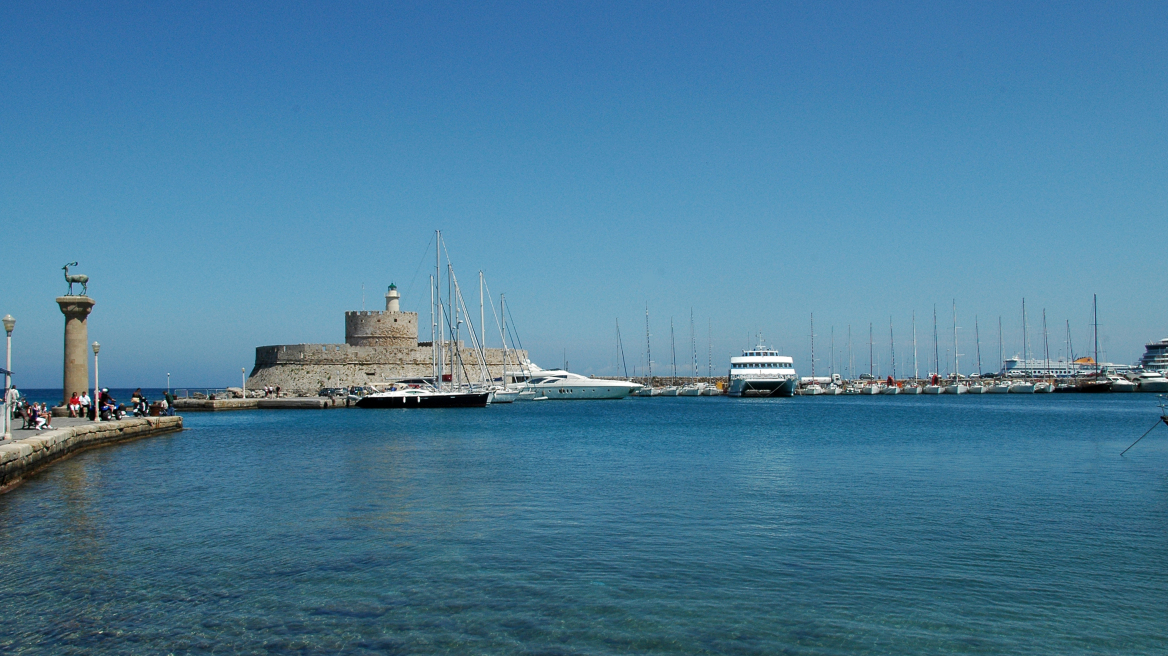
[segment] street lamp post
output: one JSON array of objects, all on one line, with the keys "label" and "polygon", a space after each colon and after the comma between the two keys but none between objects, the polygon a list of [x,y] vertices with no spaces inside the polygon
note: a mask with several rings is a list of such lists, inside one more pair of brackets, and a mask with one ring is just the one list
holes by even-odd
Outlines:
[{"label": "street lamp post", "polygon": [[102,395],[100,390],[98,370],[98,355],[100,348],[100,344],[96,341],[92,343],[92,348],[94,355],[94,369],[95,397],[94,401],[95,405],[95,422],[101,422],[100,416],[101,406],[100,400]]},{"label": "street lamp post", "polygon": [[242,380],[241,387],[242,393],[241,395],[243,399],[246,399],[246,369],[241,367],[241,382]]},{"label": "street lamp post", "polygon": [[10,315],[5,315],[2,320],[7,336],[7,352],[5,372],[4,403],[3,439],[7,440],[11,439],[11,417],[12,409],[10,404],[11,374],[11,337],[15,324],[14,318]]},{"label": "street lamp post", "polygon": [[171,375],[168,371],[167,376],[167,393],[169,396],[170,390],[170,379]]}]

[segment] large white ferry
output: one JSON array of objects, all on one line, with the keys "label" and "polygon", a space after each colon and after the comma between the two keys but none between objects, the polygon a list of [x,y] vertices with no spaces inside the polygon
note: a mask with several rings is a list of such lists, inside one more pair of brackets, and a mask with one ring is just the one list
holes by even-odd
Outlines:
[{"label": "large white ferry", "polygon": [[728,396],[780,396],[789,397],[794,395],[798,381],[792,358],[760,345],[753,349],[744,351],[740,357],[731,357]]}]

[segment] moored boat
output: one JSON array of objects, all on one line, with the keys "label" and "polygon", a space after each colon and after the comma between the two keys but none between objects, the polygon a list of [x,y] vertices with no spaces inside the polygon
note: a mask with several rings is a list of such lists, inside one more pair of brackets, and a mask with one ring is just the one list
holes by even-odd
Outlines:
[{"label": "moored boat", "polygon": [[742,355],[731,358],[728,395],[736,397],[753,396],[772,396],[789,397],[795,394],[798,381],[792,358],[760,344],[756,348],[743,351]]}]

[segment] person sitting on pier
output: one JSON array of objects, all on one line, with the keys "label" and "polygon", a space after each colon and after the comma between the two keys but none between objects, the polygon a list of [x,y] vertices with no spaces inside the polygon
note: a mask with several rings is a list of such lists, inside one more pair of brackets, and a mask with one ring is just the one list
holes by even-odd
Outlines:
[{"label": "person sitting on pier", "polygon": [[74,391],[67,405],[69,417],[74,418],[79,416],[80,410],[80,400],[77,392]]},{"label": "person sitting on pier", "polygon": [[79,400],[80,411],[79,416],[86,418],[92,419],[92,415],[90,411],[90,407],[92,403],[87,390],[83,390],[80,395]]},{"label": "person sitting on pier", "polygon": [[32,404],[32,419],[36,430],[53,429],[50,422],[51,414],[44,404]]}]

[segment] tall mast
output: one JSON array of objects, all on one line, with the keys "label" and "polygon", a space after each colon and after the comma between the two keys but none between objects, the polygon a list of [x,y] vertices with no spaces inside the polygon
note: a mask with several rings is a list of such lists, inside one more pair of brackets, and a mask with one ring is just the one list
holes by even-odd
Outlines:
[{"label": "tall mast", "polygon": [[1042,313],[1044,345],[1044,351],[1046,374],[1049,377],[1049,349],[1047,327],[1045,309],[1044,307]]},{"label": "tall mast", "polygon": [[430,308],[431,320],[431,375],[436,378],[437,374],[437,360],[435,354],[435,349],[437,329],[437,318],[435,310],[435,299],[436,283],[433,275],[430,275],[430,284],[431,304]]},{"label": "tall mast", "polygon": [[912,315],[913,352],[914,373],[913,380],[919,379],[919,374],[917,354],[917,344],[915,324],[915,309]]},{"label": "tall mast", "polygon": [[852,337],[850,323],[848,326],[848,337],[847,341],[848,345],[848,354],[849,360],[848,375],[849,381],[854,375],[854,356],[852,346]]},{"label": "tall mast", "polygon": [[708,366],[707,377],[712,377],[712,318],[708,322]]},{"label": "tall mast", "polygon": [[870,376],[874,376],[874,359],[873,336],[873,325],[870,321]]},{"label": "tall mast", "polygon": [[1093,312],[1094,334],[1094,355],[1096,374],[1098,376],[1100,369],[1099,361],[1098,334],[1097,296],[1097,294],[1093,294]]},{"label": "tall mast", "polygon": [[500,327],[500,333],[503,346],[503,366],[502,383],[505,388],[507,384],[506,373],[506,368],[508,360],[507,352],[506,327],[505,302],[505,294],[500,293],[500,315],[502,318],[502,323]]},{"label": "tall mast", "polygon": [[835,354],[834,349],[834,325],[831,328],[830,356],[829,367],[829,374],[833,379],[836,373],[834,370],[834,358]]},{"label": "tall mast", "polygon": [[671,380],[670,382],[671,386],[676,384],[676,357],[675,348],[674,325],[673,317],[671,317],[670,325],[671,347]]},{"label": "tall mast", "polygon": [[952,307],[953,319],[953,330],[954,352],[954,380],[959,382],[959,369],[957,332],[956,321],[955,299],[954,298]]},{"label": "tall mast", "polygon": [[999,373],[1002,373],[1004,369],[1003,349],[1002,330],[1002,325],[1001,316],[999,316]]},{"label": "tall mast", "polygon": [[697,362],[696,339],[694,324],[693,309],[691,308],[690,326],[691,340],[692,361],[691,374],[694,378],[696,383],[697,373]]},{"label": "tall mast", "polygon": [[482,340],[481,349],[485,355],[486,344],[485,341],[487,332],[485,328],[484,294],[483,292],[484,282],[484,276],[482,270],[479,271],[480,293],[480,328],[482,336]]},{"label": "tall mast", "polygon": [[891,356],[892,376],[894,380],[897,378],[896,372],[895,349],[894,340],[892,319],[890,315],[890,350]]},{"label": "tall mast", "polygon": [[975,315],[975,331],[976,347],[978,367],[979,378],[982,373],[982,364],[980,352],[980,339],[979,326],[978,322],[977,315]]},{"label": "tall mast", "polygon": [[444,363],[443,344],[445,338],[443,322],[443,305],[440,294],[441,266],[441,232],[436,230],[436,260],[435,279],[437,326],[437,338],[434,342],[436,365],[435,383],[438,390],[442,389]]},{"label": "tall mast", "polygon": [[619,325],[619,317],[616,320],[616,330],[618,341],[618,345],[620,352],[621,361],[625,378],[628,378],[627,365],[625,358]]},{"label": "tall mast", "polygon": [[1066,322],[1066,358],[1068,365],[1068,370],[1072,370],[1072,364],[1074,359],[1071,338],[1071,334],[1069,326],[1069,318]]},{"label": "tall mast", "polygon": [[936,306],[934,305],[933,315],[934,321],[933,339],[934,347],[934,360],[935,374],[940,375],[939,347],[938,342],[937,318],[936,315]]},{"label": "tall mast", "polygon": [[1025,300],[1023,297],[1022,302],[1023,337],[1023,370],[1027,375],[1029,374],[1028,355],[1028,332],[1027,319],[1025,305]]},{"label": "tall mast", "polygon": [[812,378],[816,377],[815,376],[815,362],[814,339],[815,336],[814,331],[814,320],[813,313],[811,313],[811,368]]},{"label": "tall mast", "polygon": [[651,351],[650,341],[649,320],[649,314],[646,303],[646,372],[646,386],[652,386]]}]

